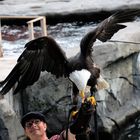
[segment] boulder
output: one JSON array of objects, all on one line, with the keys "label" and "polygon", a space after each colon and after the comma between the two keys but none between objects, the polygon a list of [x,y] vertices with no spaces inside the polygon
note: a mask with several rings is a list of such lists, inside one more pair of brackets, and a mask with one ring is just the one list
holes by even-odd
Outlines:
[{"label": "boulder", "polygon": [[[107,42],[101,45],[102,44],[94,46],[93,58],[96,64],[97,64],[102,68],[101,72],[104,78],[109,82],[110,86],[110,88],[106,90],[99,91],[95,96],[96,96],[96,100],[100,100],[103,102],[98,103],[97,111],[101,122],[102,122],[102,126],[101,127],[105,128],[106,131],[111,132],[115,129],[117,132],[118,128],[118,125],[121,129],[124,125],[124,124],[129,123],[129,120],[137,116],[140,111],[140,103],[139,101],[140,97],[139,90],[139,86],[140,80],[138,74],[139,76],[140,69],[139,65],[140,59],[139,61],[140,41],[140,30],[139,32],[140,27],[140,23],[139,22],[135,22],[133,23],[127,23],[128,27],[123,30],[120,31],[116,34],[114,36],[111,40],[115,40],[117,41],[113,43],[109,42]],[[130,43],[125,43],[117,42],[118,41],[123,41],[128,42]]]},{"label": "boulder", "polygon": [[66,125],[68,112],[71,104],[71,95],[70,97],[72,87],[71,83],[68,79],[64,78],[56,79],[56,77],[51,75],[50,73],[44,72],[43,72],[38,82],[37,81],[34,85],[27,88],[22,95],[22,100],[24,108],[24,113],[34,110],[37,111],[42,111],[46,115],[48,126],[51,126],[48,128],[49,132],[50,133],[55,133],[55,134],[61,131]]},{"label": "boulder", "polygon": [[1,111],[0,116],[0,140],[22,140],[23,135],[23,131],[20,124],[19,119],[14,111],[12,105],[11,107],[9,103],[6,99],[2,99],[1,97],[0,102],[0,113]]}]

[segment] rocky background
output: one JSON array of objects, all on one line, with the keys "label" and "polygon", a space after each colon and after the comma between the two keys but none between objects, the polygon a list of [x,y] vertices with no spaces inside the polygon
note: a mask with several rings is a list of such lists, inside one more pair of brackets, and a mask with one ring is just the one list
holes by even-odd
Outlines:
[{"label": "rocky background", "polygon": [[[120,131],[129,121],[134,119],[139,113],[140,109],[140,105],[139,98],[140,100],[139,88],[140,78],[139,80],[140,70],[140,58],[139,54],[140,48],[140,44],[112,42],[102,43],[97,43],[94,48],[93,57],[96,64],[100,66],[103,77],[108,81],[110,85],[109,89],[97,92],[95,96],[96,100],[100,101],[97,106],[99,129],[100,134],[104,133],[103,137],[107,136],[106,133],[112,134],[110,139],[118,139]],[[59,133],[63,129],[66,127],[66,123],[68,112],[70,108],[71,100],[71,84],[67,79],[63,78],[57,79],[49,73],[43,72],[38,82],[36,82],[33,86],[29,87],[24,91],[17,95],[12,96],[12,90],[10,93],[0,100],[0,139],[3,140],[16,140],[16,139],[20,140],[24,138],[24,134],[19,121],[21,116],[25,113],[32,110],[42,110],[46,115],[48,122],[49,126],[48,133],[51,134]],[[86,2],[83,0],[78,1],[73,0],[53,1],[49,0],[45,1],[38,1],[34,0],[30,1],[26,1],[24,4],[20,1],[13,1],[3,0],[5,1],[0,1],[1,15],[45,15],[56,20],[59,16],[59,22],[62,16],[63,17],[70,15],[74,19],[76,15],[85,15],[85,13],[90,16],[97,15],[98,12],[107,11],[112,12],[118,10],[118,9],[139,8],[140,2],[135,0],[131,1],[120,1],[122,0],[115,1],[111,1],[107,0],[105,3],[102,1],[87,0]],[[136,42],[140,43],[140,25],[139,20],[138,22],[128,23],[128,27],[118,32],[113,38],[114,40],[118,40]],[[76,48],[68,51],[69,56],[76,54],[79,49]],[[91,127],[94,129],[93,119],[91,122]]]},{"label": "rocky background", "polygon": [[[119,133],[116,123],[119,125],[120,129],[132,119],[133,119],[139,114],[140,108],[140,104],[139,100],[140,96],[139,91],[139,57],[140,45],[136,44],[112,43],[110,42],[94,46],[93,59],[101,68],[102,74],[105,79],[109,82],[110,88],[106,90],[102,90],[96,93],[95,97],[97,101],[100,101],[97,106],[97,110],[99,117],[99,121],[100,133],[112,133],[116,140],[118,138],[115,132]],[[30,110],[38,110],[42,109],[44,112],[52,108],[46,115],[49,125],[49,133],[57,133],[61,130],[66,127],[66,123],[68,112],[70,108],[70,99],[71,89],[71,83],[66,79],[57,79],[49,74],[42,73],[44,74],[40,79],[34,86],[30,87],[22,94],[23,98],[25,112],[28,112]],[[129,23],[127,28],[119,32],[114,36],[113,40],[122,40],[135,42],[139,42],[140,39],[139,34],[140,22],[134,23]],[[93,119],[90,125],[94,128]],[[74,54],[73,50],[71,50],[71,54]]]}]

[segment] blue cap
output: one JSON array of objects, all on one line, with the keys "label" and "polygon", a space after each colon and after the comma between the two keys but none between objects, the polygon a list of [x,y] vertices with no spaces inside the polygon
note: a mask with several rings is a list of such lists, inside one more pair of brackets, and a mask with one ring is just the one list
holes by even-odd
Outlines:
[{"label": "blue cap", "polygon": [[22,117],[21,122],[22,127],[25,128],[25,126],[26,122],[30,121],[32,119],[38,119],[46,123],[46,119],[44,115],[42,113],[38,112],[30,112],[26,114]]}]

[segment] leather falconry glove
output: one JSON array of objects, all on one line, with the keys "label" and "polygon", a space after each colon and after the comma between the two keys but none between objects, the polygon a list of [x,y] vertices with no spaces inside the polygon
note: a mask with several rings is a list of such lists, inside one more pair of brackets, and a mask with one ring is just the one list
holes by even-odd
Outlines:
[{"label": "leather falconry glove", "polygon": [[85,133],[89,126],[89,124],[93,111],[94,113],[95,108],[94,108],[96,104],[97,103],[93,104],[93,100],[85,99],[83,103],[82,103],[80,108],[78,112],[77,112],[73,118],[74,118],[74,119],[71,125],[70,124],[70,129],[71,133],[76,134],[80,134]]}]

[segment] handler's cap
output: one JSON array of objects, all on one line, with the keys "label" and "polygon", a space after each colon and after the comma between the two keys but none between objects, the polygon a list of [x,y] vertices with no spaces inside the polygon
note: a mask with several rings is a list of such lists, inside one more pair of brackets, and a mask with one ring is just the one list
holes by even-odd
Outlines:
[{"label": "handler's cap", "polygon": [[25,126],[26,122],[30,121],[32,119],[38,119],[46,123],[46,119],[44,115],[42,113],[38,112],[30,112],[26,114],[22,117],[21,122],[22,127],[25,128]]}]

